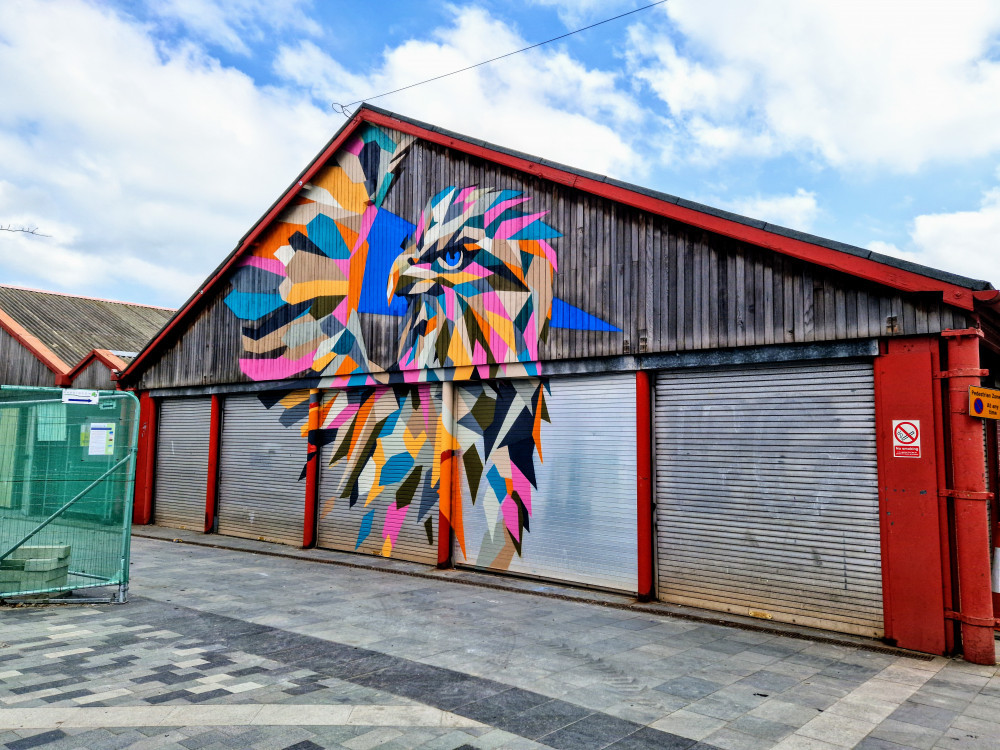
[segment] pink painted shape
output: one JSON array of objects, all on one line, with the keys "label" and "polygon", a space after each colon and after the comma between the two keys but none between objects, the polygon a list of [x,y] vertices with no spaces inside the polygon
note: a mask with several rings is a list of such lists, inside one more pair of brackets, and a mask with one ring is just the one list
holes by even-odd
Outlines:
[{"label": "pink painted shape", "polygon": [[390,538],[393,546],[395,547],[400,528],[408,510],[409,504],[400,509],[396,507],[395,502],[392,502],[387,509],[383,527],[383,538]]},{"label": "pink painted shape", "polygon": [[495,239],[507,239],[535,221],[540,219],[546,215],[547,211],[537,213],[523,216],[501,222],[494,236]]},{"label": "pink painted shape", "polygon": [[481,378],[485,379],[489,379],[490,375],[489,370],[489,364],[483,364],[478,367],[478,371]]},{"label": "pink painted shape", "polygon": [[534,312],[529,318],[524,330],[524,341],[529,358],[533,361],[538,359],[537,344],[538,346],[538,337],[535,322],[536,315]]},{"label": "pink painted shape", "polygon": [[558,270],[556,254],[554,250],[546,240],[540,238],[537,242],[545,254],[552,267],[553,271],[557,271]]},{"label": "pink painted shape", "polygon": [[354,136],[348,140],[343,147],[346,150],[355,155],[360,155],[361,152],[364,146],[363,140],[358,136]]},{"label": "pink painted shape", "polygon": [[503,513],[505,524],[508,529],[515,540],[520,541],[519,521],[519,516],[516,503],[508,494],[501,506]]},{"label": "pink painted shape", "polygon": [[462,273],[476,276],[479,278],[485,278],[491,275],[493,272],[477,263],[472,263],[462,269]]},{"label": "pink painted shape", "polygon": [[415,383],[420,382],[420,371],[414,369],[404,370],[404,382],[411,383]]},{"label": "pink painted shape", "polygon": [[349,302],[348,304],[349,297],[344,297],[340,304],[333,310],[332,314],[336,320],[343,324],[346,327],[349,315]]},{"label": "pink painted shape", "polygon": [[531,198],[523,195],[522,197],[509,199],[502,202],[488,209],[484,215],[484,226],[488,226],[493,220],[507,209],[525,202]]},{"label": "pink painted shape", "polygon": [[[455,201],[462,201],[464,205],[466,203],[466,199],[476,188],[476,186],[468,186],[461,191]],[[467,208],[467,205],[462,207]]]},{"label": "pink painted shape", "polygon": [[422,212],[419,217],[414,236],[414,241],[418,242],[424,231],[425,225],[425,212]]},{"label": "pink painted shape", "polygon": [[481,342],[477,340],[475,343],[472,361],[473,365],[483,365],[488,363],[488,356],[486,351],[482,346]]},{"label": "pink painted shape", "polygon": [[331,428],[338,428],[344,425],[348,421],[354,417],[358,411],[360,405],[354,404],[350,404],[345,408],[331,420],[328,426]]},{"label": "pink painted shape", "polygon": [[487,292],[480,295],[485,311],[510,319],[510,316],[503,306],[497,293],[493,292]]},{"label": "pink painted shape", "polygon": [[368,235],[374,222],[378,209],[375,205],[369,205],[365,210],[362,219],[360,231],[356,242],[352,250],[352,254],[358,251],[367,240]]},{"label": "pink painted shape", "polygon": [[529,515],[532,513],[531,498],[532,487],[530,482],[516,466],[512,462],[511,467],[511,478],[514,491],[516,491],[521,499],[524,503]]},{"label": "pink painted shape", "polygon": [[345,259],[334,259],[334,262],[343,275],[343,279],[349,279],[350,275],[350,259],[349,258]]},{"label": "pink painted shape", "polygon": [[457,313],[457,295],[453,288],[449,287],[443,287],[443,294],[445,298],[445,309],[448,320],[455,320]]},{"label": "pink painted shape", "polygon": [[311,352],[298,360],[292,361],[282,357],[274,359],[239,359],[240,369],[246,376],[255,381],[284,379],[310,368],[313,364],[315,352]]},{"label": "pink painted shape", "polygon": [[262,269],[282,276],[286,275],[286,270],[284,265],[279,260],[271,258],[264,258],[256,256],[250,256],[245,259],[241,265],[246,266],[250,266]]}]

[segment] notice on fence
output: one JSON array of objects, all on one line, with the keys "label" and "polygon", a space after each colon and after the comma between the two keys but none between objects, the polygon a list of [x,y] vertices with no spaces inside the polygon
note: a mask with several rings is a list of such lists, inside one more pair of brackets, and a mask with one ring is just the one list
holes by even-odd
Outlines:
[{"label": "notice on fence", "polygon": [[101,455],[113,455],[115,442],[115,423],[91,423],[89,426],[89,432],[88,455],[96,456]]},{"label": "notice on fence", "polygon": [[62,403],[91,404],[99,404],[99,391],[74,389],[65,389],[62,393]]}]

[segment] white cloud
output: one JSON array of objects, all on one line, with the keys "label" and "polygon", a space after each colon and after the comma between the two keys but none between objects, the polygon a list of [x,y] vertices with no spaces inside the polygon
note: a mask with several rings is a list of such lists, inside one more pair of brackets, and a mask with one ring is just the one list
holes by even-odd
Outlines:
[{"label": "white cloud", "polygon": [[147,0],[148,7],[157,16],[180,24],[191,34],[233,52],[246,55],[250,53],[245,40],[260,41],[270,32],[291,29],[313,35],[320,33],[319,26],[306,13],[303,7],[312,4],[307,0]]},{"label": "white cloud", "polygon": [[1000,285],[1000,187],[984,192],[978,209],[943,213],[919,215],[912,222],[906,248],[900,248],[894,244],[878,241],[869,244],[868,249],[973,278],[987,280]]},{"label": "white cloud", "polygon": [[669,28],[652,30],[647,20],[632,29],[628,58],[631,71],[667,104],[674,118],[686,126],[691,148],[726,155],[739,152],[776,153],[803,149],[836,166],[883,166],[908,172],[932,161],[977,158],[1000,151],[1000,63],[995,56],[1000,24],[1000,4],[992,0],[967,0],[942,6],[939,2],[873,3],[866,0],[760,0],[751,4],[738,0],[673,0],[664,6]]},{"label": "white cloud", "polygon": [[[636,102],[619,88],[617,75],[589,68],[559,49],[540,49],[371,102],[449,129],[592,171],[635,179],[645,173],[645,163],[629,142],[646,116]],[[479,8],[456,9],[454,24],[435,30],[429,40],[412,40],[384,52],[379,60],[371,61],[363,73],[352,73],[309,41],[281,48],[274,68],[279,75],[304,87],[321,101],[347,103],[458,69],[527,45],[526,41],[506,25]]]},{"label": "white cloud", "polygon": [[609,0],[530,0],[533,4],[546,7],[552,7],[556,9],[560,18],[567,27],[574,28],[625,12],[634,8],[636,4],[634,0],[618,0],[613,2]]},{"label": "white cloud", "polygon": [[226,254],[340,123],[300,94],[257,86],[243,73],[223,66],[190,44],[170,49],[156,46],[145,27],[87,3],[71,0],[59,3],[14,1],[0,4],[0,80],[4,81],[3,105],[0,109],[0,158],[6,183],[0,184],[0,220],[35,224],[52,239],[0,237],[0,278],[16,277],[32,285],[49,284],[66,290],[129,296],[115,289],[131,286],[135,300],[178,305]]},{"label": "white cloud", "polygon": [[748,217],[766,221],[778,225],[808,232],[819,213],[816,193],[799,188],[794,194],[787,195],[757,196],[729,202],[728,207],[732,210]]}]

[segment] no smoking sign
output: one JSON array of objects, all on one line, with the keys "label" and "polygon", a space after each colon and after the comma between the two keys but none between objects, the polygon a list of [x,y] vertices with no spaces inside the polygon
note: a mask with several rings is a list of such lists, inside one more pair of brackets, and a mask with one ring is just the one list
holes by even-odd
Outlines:
[{"label": "no smoking sign", "polygon": [[893,456],[897,458],[921,458],[920,420],[893,420],[892,425],[893,449]]}]

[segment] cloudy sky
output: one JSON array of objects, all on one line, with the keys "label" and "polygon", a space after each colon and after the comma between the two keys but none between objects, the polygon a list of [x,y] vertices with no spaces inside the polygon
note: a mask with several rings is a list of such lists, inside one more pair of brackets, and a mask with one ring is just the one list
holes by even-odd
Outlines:
[{"label": "cloudy sky", "polygon": [[[372,102],[383,107],[496,143],[798,229],[1000,284],[1000,4],[994,0],[754,0],[675,0],[498,63]],[[182,303],[345,120],[330,102],[348,103],[492,57],[645,4],[628,0],[490,0],[454,4],[388,0],[378,5],[340,0],[91,0],[2,0],[0,11],[0,223],[36,227],[48,237],[0,232],[0,282],[172,306]]]}]

